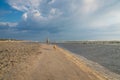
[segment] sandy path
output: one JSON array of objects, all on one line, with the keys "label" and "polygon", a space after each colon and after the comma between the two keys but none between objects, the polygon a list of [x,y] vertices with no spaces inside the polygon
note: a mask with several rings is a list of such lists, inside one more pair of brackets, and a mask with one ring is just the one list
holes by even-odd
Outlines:
[{"label": "sandy path", "polygon": [[95,72],[89,68],[82,62],[78,60],[73,56],[72,56],[67,52],[59,48],[54,49],[52,45],[43,45],[38,47],[40,48],[36,51],[35,51],[33,55],[28,57],[25,61],[19,64],[15,65],[5,77],[4,80],[107,80],[99,74]]},{"label": "sandy path", "polygon": [[87,79],[92,80],[94,80],[93,78],[91,79],[90,78],[89,76],[86,76],[86,73],[80,69],[75,65],[73,64],[74,63],[65,58],[65,56],[60,52],[56,50],[56,51],[50,48],[49,49],[47,48],[48,49],[41,51],[44,53],[42,54],[41,54],[40,58],[39,63],[34,71],[33,70],[32,76],[33,80],[82,80],[80,79],[84,80],[88,80]]}]

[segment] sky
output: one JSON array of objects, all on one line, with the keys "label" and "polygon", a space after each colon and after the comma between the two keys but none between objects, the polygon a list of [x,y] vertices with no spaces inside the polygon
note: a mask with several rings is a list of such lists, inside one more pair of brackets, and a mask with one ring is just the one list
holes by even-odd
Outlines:
[{"label": "sky", "polygon": [[0,38],[10,38],[28,40],[38,40],[36,41],[44,40],[48,38],[54,41],[61,40],[120,40],[120,0],[0,0]]}]

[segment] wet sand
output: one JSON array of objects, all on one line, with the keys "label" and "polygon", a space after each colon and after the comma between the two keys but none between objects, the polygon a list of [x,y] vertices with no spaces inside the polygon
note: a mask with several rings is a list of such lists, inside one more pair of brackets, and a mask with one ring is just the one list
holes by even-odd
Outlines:
[{"label": "wet sand", "polygon": [[88,67],[86,63],[80,59],[76,57],[69,52],[56,46],[43,44],[38,43],[24,42],[0,42],[0,80],[110,80],[109,77],[106,77],[102,74],[96,71],[89,67]]}]

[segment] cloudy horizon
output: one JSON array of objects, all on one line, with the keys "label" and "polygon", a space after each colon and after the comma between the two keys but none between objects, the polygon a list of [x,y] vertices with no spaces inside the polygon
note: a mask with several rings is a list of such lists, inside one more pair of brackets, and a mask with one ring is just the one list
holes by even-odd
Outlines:
[{"label": "cloudy horizon", "polygon": [[120,8],[119,10],[120,5],[120,1],[118,0],[70,0],[1,0],[0,3],[0,38],[11,38],[29,40],[43,40],[47,38],[48,37],[52,40],[120,40]]}]

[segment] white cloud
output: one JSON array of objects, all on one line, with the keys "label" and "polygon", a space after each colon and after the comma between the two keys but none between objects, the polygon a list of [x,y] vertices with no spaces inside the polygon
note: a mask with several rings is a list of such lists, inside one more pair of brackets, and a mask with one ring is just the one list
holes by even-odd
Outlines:
[{"label": "white cloud", "polygon": [[34,12],[34,16],[36,17],[41,16],[40,12],[39,11],[35,11],[37,12]]},{"label": "white cloud", "polygon": [[41,1],[44,1],[42,0],[8,0],[9,5],[10,5],[14,8],[18,10],[23,11],[23,12],[32,10],[37,9],[38,9],[41,3]]},{"label": "white cloud", "polygon": [[0,22],[0,26],[6,26],[11,27],[15,27],[19,24],[18,23],[8,22]]},{"label": "white cloud", "polygon": [[28,16],[27,13],[24,13],[22,17],[24,21],[26,21]]},{"label": "white cloud", "polygon": [[47,4],[52,4],[57,0],[52,0]]},{"label": "white cloud", "polygon": [[49,19],[53,19],[58,17],[63,14],[61,13],[63,12],[61,12],[57,9],[56,8],[52,8],[49,13],[48,18]]},{"label": "white cloud", "polygon": [[112,26],[116,27],[113,25],[119,24],[120,22],[120,10],[114,10],[116,9],[112,10],[114,9],[110,10],[106,12],[102,13],[102,14],[95,17],[92,18],[94,19],[89,20],[87,25],[91,27],[92,28],[104,28],[102,29],[107,28],[108,28]]},{"label": "white cloud", "polygon": [[99,8],[99,4],[101,3],[98,3],[98,0],[82,0],[83,4],[82,8],[83,14],[89,14],[95,11]]},{"label": "white cloud", "polygon": [[54,8],[53,7],[50,11],[50,14],[54,15],[56,13],[56,9]]},{"label": "white cloud", "polygon": [[[34,20],[38,22],[44,20],[42,21],[50,20],[54,18],[56,18],[56,16],[60,16],[62,12],[60,12],[60,10],[56,8],[52,7],[53,6],[48,4],[52,4],[56,1],[54,0],[50,0],[47,4],[47,0],[8,0],[8,3],[14,8],[20,11],[24,12],[24,13],[22,17],[23,17],[23,20],[30,20],[28,19]],[[47,7],[49,8],[46,8]],[[38,20],[40,21],[37,21]]]},{"label": "white cloud", "polygon": [[35,9],[38,8],[43,0],[26,0],[29,1],[30,5],[30,7]]},{"label": "white cloud", "polygon": [[[100,11],[99,10],[105,7],[106,9],[106,6],[109,6],[118,0],[110,0],[108,3],[108,0],[83,0],[79,1],[77,0],[71,1],[73,0],[68,1],[64,0],[58,1],[60,0],[50,0],[48,3],[46,2],[47,0],[16,0],[8,0],[8,2],[12,7],[16,9],[24,12],[23,16],[23,20],[28,20],[29,22],[29,19],[33,21],[39,22],[40,21],[51,21],[51,19],[56,19],[57,16],[59,19],[64,16],[61,15],[67,15],[68,18],[71,19],[73,18],[73,21],[75,18],[75,21],[79,23],[80,21],[83,22],[84,25],[88,25],[90,27],[97,28],[106,27],[111,25],[116,24],[120,22],[119,17],[120,19],[119,13],[120,15],[120,11],[116,10],[115,11],[113,7],[113,9],[109,7],[111,9],[109,10],[100,12],[101,13],[97,13],[97,17],[95,13]],[[59,4],[63,4],[64,5],[59,5]],[[49,5],[50,4],[52,5]],[[95,15],[92,15],[93,14]]]},{"label": "white cloud", "polygon": [[[94,29],[99,32],[99,30],[105,30],[106,32],[110,32],[108,31],[112,25],[115,29],[116,27],[117,26],[113,26],[120,23],[120,11],[119,7],[120,4],[117,3],[118,0],[80,0],[8,0],[8,3],[14,8],[20,11],[24,12],[23,16],[23,23],[19,23],[20,25],[21,26],[26,27],[22,29],[27,29],[27,27],[31,27],[30,29],[32,30],[37,29],[37,30],[41,29],[51,32],[55,32],[56,29],[62,29],[64,31],[68,30],[67,29],[72,29],[67,31],[69,35],[69,31],[72,33],[81,33],[80,29],[81,30],[90,30]],[[116,30],[112,31],[111,32],[112,35]],[[57,28],[54,30],[52,30],[52,28]],[[119,27],[117,27],[118,31],[119,29]],[[58,30],[58,34],[60,31]],[[86,34],[84,31],[83,34],[85,33]],[[77,34],[72,34],[75,35]],[[104,35],[106,34],[101,34]]]},{"label": "white cloud", "polygon": [[12,22],[8,22],[9,27],[15,27],[19,24],[15,22],[14,23]]},{"label": "white cloud", "polygon": [[25,0],[24,1],[22,0],[17,1],[19,0],[8,0],[9,5],[10,5],[14,8],[20,11],[24,11],[22,12],[27,11],[28,11],[28,7],[30,7],[29,1]]}]

